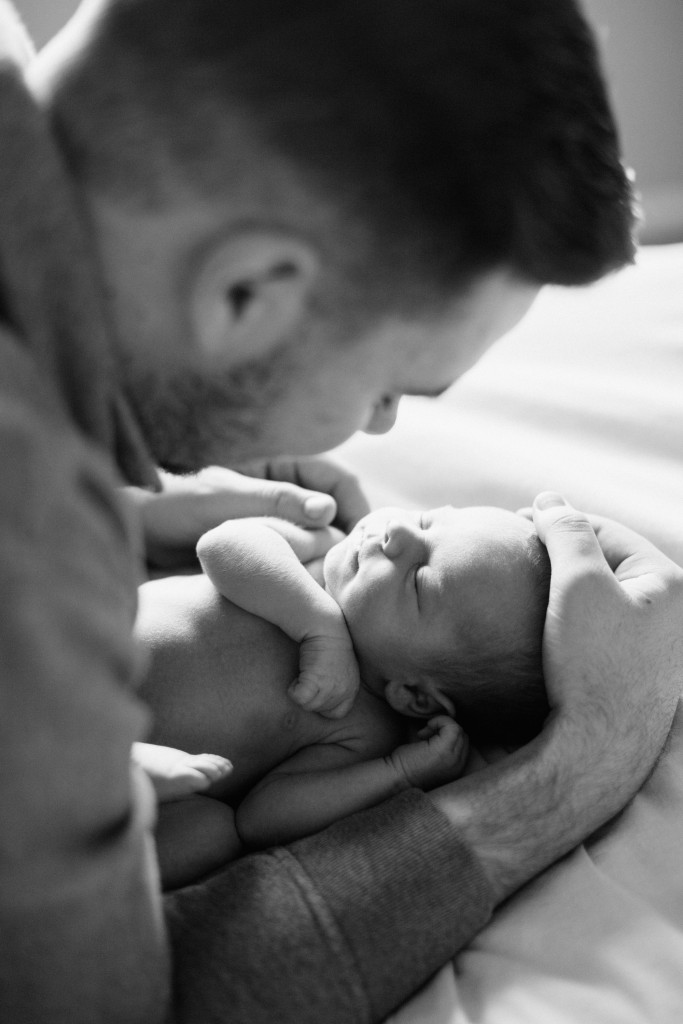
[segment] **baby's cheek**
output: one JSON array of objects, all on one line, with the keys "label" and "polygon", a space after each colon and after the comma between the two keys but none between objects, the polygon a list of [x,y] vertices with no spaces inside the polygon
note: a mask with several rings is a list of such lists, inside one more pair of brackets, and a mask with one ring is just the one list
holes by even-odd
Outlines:
[{"label": "baby's cheek", "polygon": [[329,590],[333,587],[339,587],[344,576],[344,570],[349,561],[349,550],[348,537],[341,541],[329,549],[324,558],[324,571],[326,584]]}]

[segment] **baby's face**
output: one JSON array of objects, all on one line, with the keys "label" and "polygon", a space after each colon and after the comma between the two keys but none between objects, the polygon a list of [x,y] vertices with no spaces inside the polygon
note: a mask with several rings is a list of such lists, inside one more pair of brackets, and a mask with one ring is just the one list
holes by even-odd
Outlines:
[{"label": "baby's face", "polygon": [[531,522],[501,508],[454,508],[449,506],[425,512],[385,508],[366,515],[346,538],[327,553],[324,566],[325,586],[343,610],[367,683],[377,687],[390,678],[414,676],[440,652],[450,658],[457,645],[485,643],[488,631],[502,627],[513,637],[528,627],[528,608],[533,599],[534,580],[528,554],[529,538],[535,534]]}]

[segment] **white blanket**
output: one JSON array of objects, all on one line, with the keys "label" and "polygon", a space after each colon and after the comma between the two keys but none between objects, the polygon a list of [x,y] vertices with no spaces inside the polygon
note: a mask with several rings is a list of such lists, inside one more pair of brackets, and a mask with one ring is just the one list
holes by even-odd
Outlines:
[{"label": "white blanket", "polygon": [[[643,250],[636,266],[586,290],[547,289],[524,323],[502,341],[466,377],[438,401],[405,400],[395,431],[381,439],[357,436],[336,455],[359,474],[375,503],[428,508],[443,504],[494,504],[512,508],[528,504],[540,489],[559,489],[575,506],[609,515],[637,528],[683,565],[683,244]],[[626,811],[590,840],[511,899],[472,944],[391,1020],[395,1024],[679,1024],[683,1021],[683,709],[681,705],[667,749],[654,773]]]}]

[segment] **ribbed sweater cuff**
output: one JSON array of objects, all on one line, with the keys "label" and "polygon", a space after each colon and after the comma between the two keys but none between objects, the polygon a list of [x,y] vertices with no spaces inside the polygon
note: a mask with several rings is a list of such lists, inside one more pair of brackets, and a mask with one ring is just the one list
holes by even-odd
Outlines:
[{"label": "ribbed sweater cuff", "polygon": [[289,850],[299,861],[318,900],[324,901],[324,911],[351,961],[355,963],[355,978],[365,991],[356,993],[375,1021],[390,1012],[465,945],[489,920],[493,907],[490,889],[477,861],[447,819],[422,792],[414,789],[374,809],[348,818],[317,836],[295,843]]}]

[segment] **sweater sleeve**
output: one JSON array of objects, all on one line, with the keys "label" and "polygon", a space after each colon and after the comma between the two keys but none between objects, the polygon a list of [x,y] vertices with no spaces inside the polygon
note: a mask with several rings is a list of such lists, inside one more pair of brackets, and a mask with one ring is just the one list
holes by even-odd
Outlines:
[{"label": "sweater sleeve", "polygon": [[117,499],[109,466],[71,428],[27,357],[0,333],[0,709],[0,1020],[19,1024],[101,1024],[151,1022],[163,1017],[169,972],[152,835],[155,809],[148,780],[130,769],[130,744],[144,733],[149,715],[129,689],[139,667],[131,636],[135,591],[135,565],[129,525]]},{"label": "sweater sleeve", "polygon": [[477,862],[443,816],[420,791],[410,791],[374,809],[360,813],[292,846],[246,857],[208,882],[167,896],[167,913],[174,955],[177,1022],[229,1020],[233,1024],[287,1022],[299,1024],[379,1022],[406,999],[484,926],[492,911],[491,895]]}]

